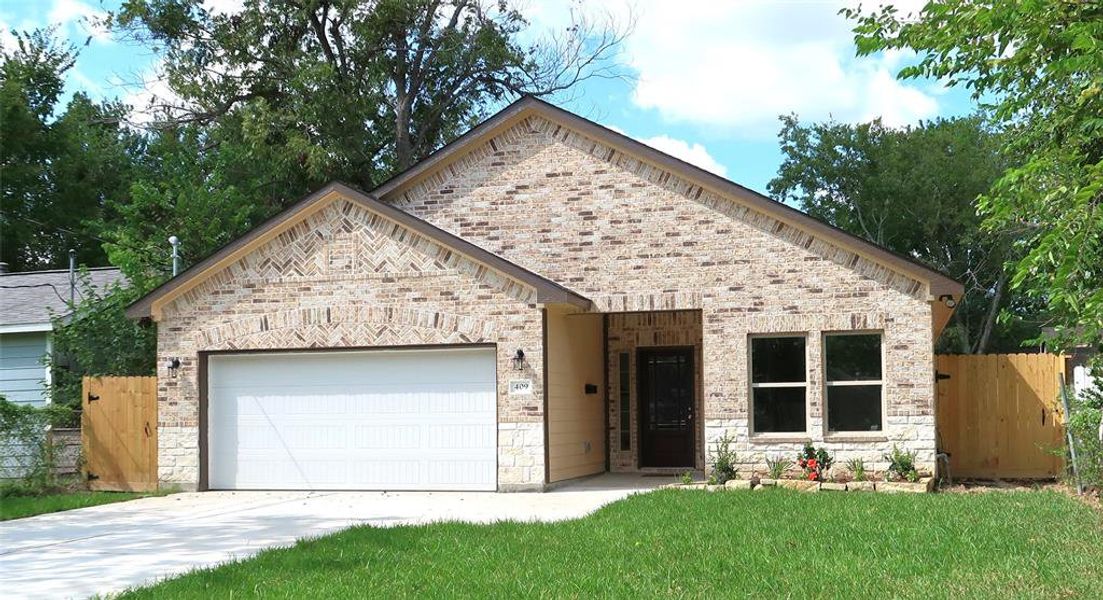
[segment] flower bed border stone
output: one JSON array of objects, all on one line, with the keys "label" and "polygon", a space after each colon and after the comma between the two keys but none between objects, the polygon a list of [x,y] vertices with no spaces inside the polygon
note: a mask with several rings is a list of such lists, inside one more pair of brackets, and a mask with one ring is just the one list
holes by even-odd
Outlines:
[{"label": "flower bed border stone", "polygon": [[804,492],[831,491],[837,492],[848,491],[874,491],[886,493],[929,493],[935,491],[935,478],[927,477],[915,482],[863,481],[853,481],[845,483],[835,482],[819,482],[797,479],[771,479],[745,480],[730,480],[723,485],[711,485],[704,482],[696,482],[688,484],[678,483],[671,483],[660,486],[661,489],[704,490],[708,491],[745,490],[761,490],[770,487],[779,487]]}]

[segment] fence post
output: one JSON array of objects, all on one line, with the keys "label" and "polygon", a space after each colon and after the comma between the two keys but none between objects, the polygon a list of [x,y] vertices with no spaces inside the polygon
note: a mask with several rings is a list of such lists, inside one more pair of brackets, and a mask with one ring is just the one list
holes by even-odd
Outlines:
[{"label": "fence post", "polygon": [[1063,405],[1065,415],[1066,431],[1066,435],[1070,456],[1070,460],[1075,481],[1078,495],[1083,495],[1083,486],[1079,474],[1076,451],[1075,439],[1071,428],[1067,426],[1071,417],[1066,387],[1063,373],[1058,373],[1058,382],[1060,395]]}]

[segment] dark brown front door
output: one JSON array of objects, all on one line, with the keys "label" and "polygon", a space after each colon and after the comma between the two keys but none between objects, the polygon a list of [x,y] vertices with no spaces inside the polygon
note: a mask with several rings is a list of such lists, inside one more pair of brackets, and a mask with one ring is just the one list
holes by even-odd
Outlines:
[{"label": "dark brown front door", "polygon": [[638,363],[638,394],[640,410],[641,428],[640,467],[679,467],[694,468],[694,372],[692,347],[648,348],[639,350]]}]

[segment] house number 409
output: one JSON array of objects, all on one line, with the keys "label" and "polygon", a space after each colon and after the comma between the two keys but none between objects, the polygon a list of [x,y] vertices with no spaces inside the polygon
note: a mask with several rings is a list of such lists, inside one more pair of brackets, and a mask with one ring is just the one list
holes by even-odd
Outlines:
[{"label": "house number 409", "polygon": [[508,391],[509,395],[532,395],[532,381],[527,379],[522,380],[513,380],[509,381],[509,386]]}]

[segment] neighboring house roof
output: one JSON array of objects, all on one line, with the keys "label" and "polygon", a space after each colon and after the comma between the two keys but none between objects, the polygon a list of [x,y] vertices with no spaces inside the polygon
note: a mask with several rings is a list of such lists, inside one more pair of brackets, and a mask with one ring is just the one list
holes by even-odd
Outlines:
[{"label": "neighboring house roof", "polygon": [[588,310],[593,305],[590,300],[552,281],[485,250],[410,214],[385,204],[365,193],[342,183],[334,182],[299,201],[241,237],[226,245],[144,296],[127,308],[126,314],[133,318],[157,316],[155,307],[190,288],[209,275],[228,265],[291,224],[311,213],[321,205],[337,197],[361,204],[367,209],[404,227],[425,236],[510,278],[534,288],[540,303],[568,303]]},{"label": "neighboring house roof", "polygon": [[635,140],[570,112],[533,97],[526,95],[420,162],[393,177],[371,191],[372,195],[386,202],[389,197],[453,161],[491,137],[531,115],[536,115],[579,132],[613,148],[674,173],[688,180],[819,237],[863,255],[894,270],[929,283],[931,294],[937,297],[944,294],[959,297],[963,291],[963,285],[945,273],[829,224],[796,209]]},{"label": "neighboring house roof", "polygon": [[[70,279],[69,270],[51,270],[0,274],[0,331],[34,331],[50,329],[51,317],[69,315]],[[125,280],[118,268],[88,268],[88,279],[94,289],[102,290],[117,282]],[[84,299],[84,290],[81,284],[81,278],[78,274],[74,297],[78,303]]]}]

